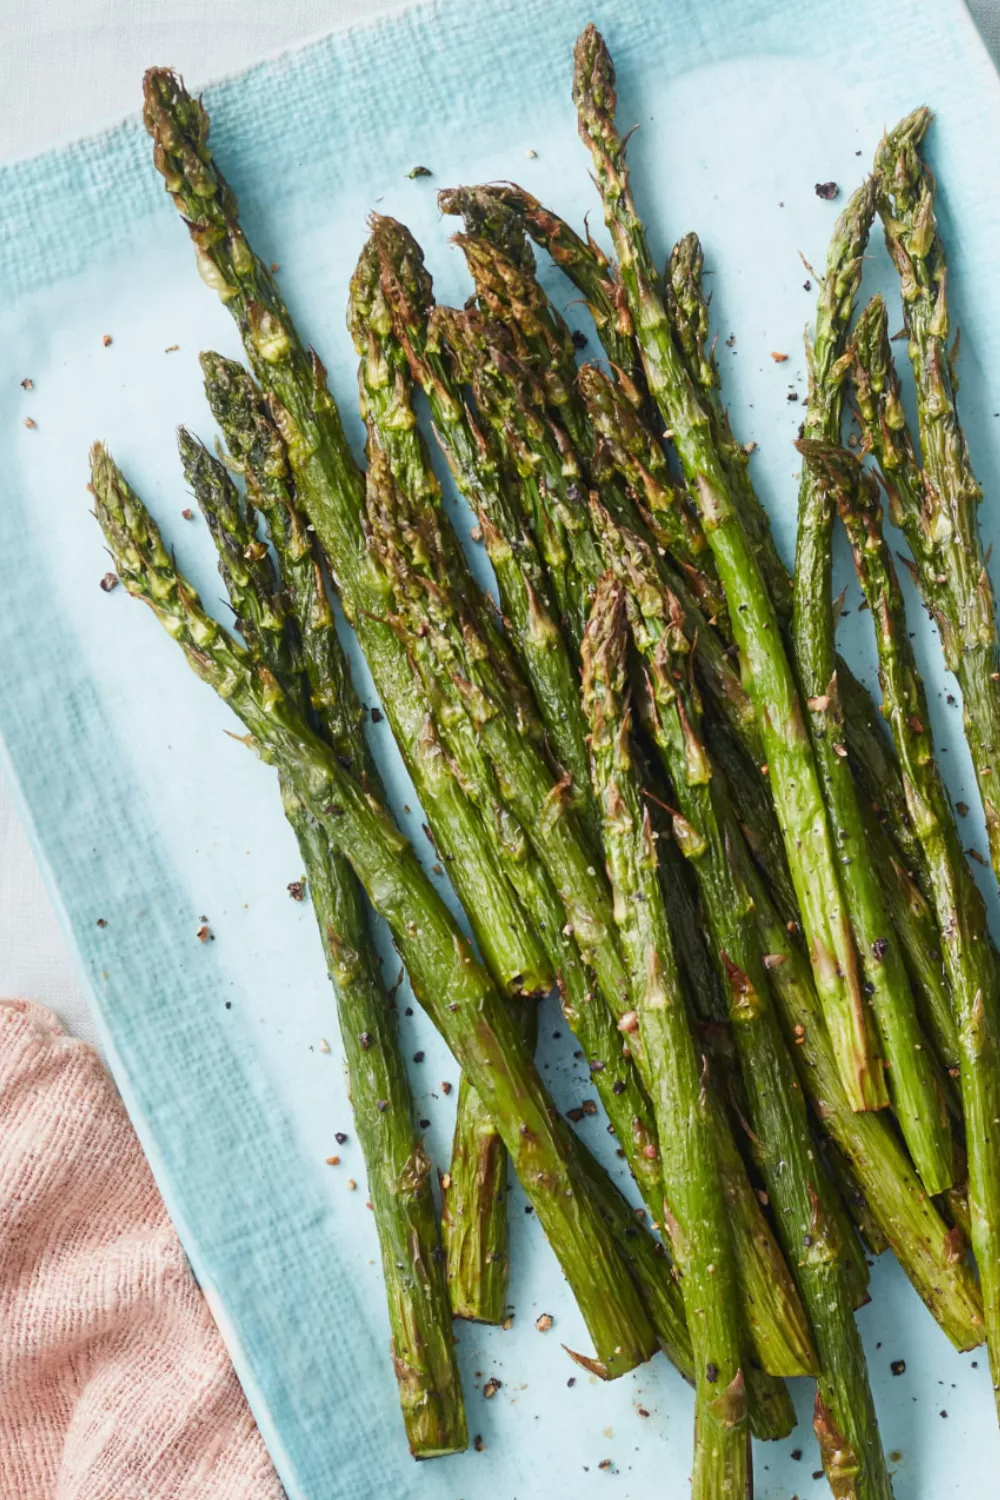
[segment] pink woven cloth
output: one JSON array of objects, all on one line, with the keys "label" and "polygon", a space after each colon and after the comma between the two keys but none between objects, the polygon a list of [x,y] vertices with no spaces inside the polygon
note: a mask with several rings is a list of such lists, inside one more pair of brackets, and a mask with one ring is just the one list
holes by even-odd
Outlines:
[{"label": "pink woven cloth", "polygon": [[188,1265],[114,1085],[93,1048],[66,1035],[51,1012],[31,1002],[0,1002],[0,1496],[18,1500],[281,1500],[281,1490],[213,1320]]}]

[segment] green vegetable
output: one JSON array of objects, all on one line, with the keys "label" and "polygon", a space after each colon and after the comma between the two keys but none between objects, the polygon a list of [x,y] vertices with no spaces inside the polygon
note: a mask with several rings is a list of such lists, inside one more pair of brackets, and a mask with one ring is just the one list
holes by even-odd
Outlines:
[{"label": "green vegetable", "polygon": [[749,1452],[738,1282],[725,1201],[721,1187],[713,1117],[705,1079],[705,1063],[695,1046],[675,963],[648,810],[644,814],[629,751],[629,711],[623,700],[625,673],[620,598],[599,589],[584,642],[584,691],[589,713],[594,784],[603,813],[608,866],[615,895],[615,913],[636,1001],[629,1032],[640,1038],[660,1133],[665,1210],[694,1348],[695,1376],[695,1446],[692,1494],[696,1500],[744,1500],[749,1484]]}]

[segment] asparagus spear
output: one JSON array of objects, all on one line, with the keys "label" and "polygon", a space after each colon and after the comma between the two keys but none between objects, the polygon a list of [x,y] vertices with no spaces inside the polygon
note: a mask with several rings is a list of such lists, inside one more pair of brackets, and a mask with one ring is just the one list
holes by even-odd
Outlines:
[{"label": "asparagus spear", "polygon": [[418,691],[405,650],[384,618],[391,596],[390,584],[368,554],[363,530],[364,480],[352,456],[320,362],[302,343],[270,272],[253,251],[240,226],[236,198],[214,164],[208,144],[208,114],[169,70],[151,69],[144,79],[144,120],[154,142],[154,161],[190,231],[200,272],[235,317],[250,362],[284,440],[299,499],[315,530],[336,582],[346,614],[361,643],[394,734],[489,971],[504,989],[544,993],[553,977],[511,887],[494,860],[484,828],[454,778],[441,776],[432,718]]},{"label": "asparagus spear", "polygon": [[578,809],[599,846],[599,824],[591,791],[583,722],[575,670],[555,619],[544,571],[532,536],[521,520],[490,437],[466,404],[446,358],[429,337],[428,322],[433,304],[433,291],[420,248],[404,226],[389,218],[373,219],[373,241],[379,256],[381,287],[392,322],[392,333],[408,357],[411,373],[429,400],[435,431],[457,485],[476,512],[497,581],[502,610],[557,760],[571,774]]},{"label": "asparagus spear", "polygon": [[[420,1459],[464,1450],[468,1437],[430,1179],[430,1163],[414,1123],[413,1102],[368,929],[363,893],[347,861],[338,853],[287,777],[280,778],[284,808],[297,838],[338,1001],[338,1016],[346,1058],[355,1123],[364,1156],[378,1234],[391,1329],[391,1351],[411,1453]],[[185,474],[206,517],[219,551],[221,571],[250,653],[301,694],[304,674],[301,651],[291,637],[267,551],[257,538],[252,511],[244,512],[227,471],[182,429],[180,445]]]},{"label": "asparagus spear", "polygon": [[831,605],[832,543],[836,496],[825,469],[811,459],[813,441],[839,442],[847,334],[875,208],[876,182],[870,178],[854,193],[836,223],[820,291],[814,339],[807,345],[809,388],[802,452],[792,637],[799,682],[805,698],[812,743],[839,856],[840,880],[886,1063],[890,1097],[913,1160],[929,1192],[938,1194],[951,1184],[951,1155],[947,1113],[933,1075],[933,1060],[918,1023],[912,991],[872,860],[867,853],[863,813],[845,750]]},{"label": "asparagus spear", "polygon": [[899,272],[909,355],[916,382],[918,427],[923,466],[922,483],[910,474],[910,445],[902,435],[901,408],[885,408],[890,430],[883,444],[898,453],[894,472],[886,476],[892,486],[894,516],[910,544],[922,598],[937,622],[946,665],[955,673],[962,691],[965,729],[983,803],[994,871],[1000,879],[1000,800],[994,783],[1000,774],[1000,638],[997,631],[995,601],[978,527],[978,507],[983,495],[974,473],[956,405],[955,346],[950,350],[946,259],[935,216],[935,180],[919,151],[932,119],[929,109],[919,107],[882,141],[876,159],[881,181],[879,207],[889,251]]},{"label": "asparagus spear", "polygon": [[[205,613],[195,592],[178,573],[153,521],[100,445],[92,453],[92,483],[98,518],[126,589],[149,604],[184,651],[193,669],[222,695],[245,724],[259,753],[276,765],[290,781],[333,845],[348,859],[372,903],[389,924],[417,996],[489,1108],[577,1300],[594,1341],[600,1373],[616,1377],[649,1357],[655,1345],[654,1333],[608,1223],[583,1186],[584,1172],[568,1131],[561,1124],[499,991],[479,963],[439,894],[424,873],[412,849],[375,798],[366,794],[330,749],[309,728],[270,671],[254,663],[243,648]],[[451,775],[439,759],[439,774]]]},{"label": "asparagus spear", "polygon": [[892,558],[882,534],[878,485],[849,454],[827,452],[821,460],[833,469],[840,509],[852,543],[856,566],[875,627],[885,711],[901,757],[914,826],[922,840],[933,886],[960,1041],[962,1094],[967,1131],[972,1243],[980,1273],[994,1386],[1000,1392],[1000,981],[989,937],[985,905],[965,860],[952,808],[934,757],[928,703],[907,631],[903,600]]},{"label": "asparagus spear", "polygon": [[447,1172],[440,1174],[442,1239],[444,1243],[448,1292],[454,1317],[489,1324],[503,1324],[507,1315],[508,1266],[507,1156],[501,1137],[481,1099],[463,1072],[460,1082],[453,1139]]},{"label": "asparagus spear", "polygon": [[[731,990],[730,1014],[758,1157],[778,1226],[810,1317],[819,1356],[815,1425],[828,1478],[835,1494],[850,1483],[859,1498],[891,1494],[860,1340],[854,1322],[848,1268],[852,1262],[830,1184],[812,1148],[805,1106],[772,1006],[769,981],[754,922],[753,905],[737,871],[740,836],[725,789],[700,740],[700,702],[689,686],[690,650],[679,605],[668,597],[662,635],[648,629],[646,613],[628,599],[636,642],[643,654],[654,737],[674,788],[681,847],[696,870],[707,921]],[[617,644],[614,640],[615,614],[608,620],[605,652],[617,654],[619,679],[625,678],[624,588],[609,580],[607,609],[617,594]]]},{"label": "asparagus spear", "polygon": [[776,805],[783,830],[818,987],[846,1086],[856,1109],[877,1108],[886,1102],[885,1082],[868,1027],[858,965],[843,899],[817,771],[795,683],[759,564],[733,502],[729,480],[712,441],[710,421],[674,345],[642,227],[632,200],[622,142],[614,124],[614,69],[605,45],[593,25],[577,40],[574,91],[581,137],[589,148],[640,345],[650,391],[671,434],[687,482],[695,496],[725,594],[761,730]]},{"label": "asparagus spear", "polygon": [[629,753],[629,710],[623,703],[624,664],[610,658],[620,600],[598,591],[584,643],[584,693],[589,713],[594,784],[603,812],[608,865],[615,895],[615,914],[636,998],[635,1029],[641,1032],[663,1150],[665,1214],[669,1224],[695,1354],[695,1447],[691,1494],[698,1500],[743,1500],[750,1484],[748,1436],[741,1351],[738,1285],[706,1086],[704,1058],[698,1056],[688,1022],[657,872],[657,859],[648,812],[643,813]]}]

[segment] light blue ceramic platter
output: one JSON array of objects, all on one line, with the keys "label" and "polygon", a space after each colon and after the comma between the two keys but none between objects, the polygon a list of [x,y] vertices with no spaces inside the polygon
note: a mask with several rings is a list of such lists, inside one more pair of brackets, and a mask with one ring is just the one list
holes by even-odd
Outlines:
[{"label": "light blue ceramic platter", "polygon": [[[608,1388],[573,1370],[560,1344],[586,1348],[586,1336],[538,1228],[514,1192],[511,1330],[458,1329],[471,1424],[485,1451],[417,1467],[405,1451],[386,1351],[388,1335],[361,1158],[352,1135],[336,1171],[325,1165],[337,1130],[351,1131],[333,1003],[310,910],[285,894],[300,868],[272,775],[226,733],[238,727],[144,610],[97,585],[108,564],[85,490],[88,443],[106,438],[209,602],[221,593],[204,524],[187,520],[172,431],[181,421],[212,438],[195,355],[206,346],[237,354],[235,327],[196,275],[187,238],[155,172],[137,121],[0,173],[0,362],[5,478],[0,514],[0,721],[7,765],[88,986],[116,1076],[197,1273],[206,1288],[291,1500],[529,1500],[686,1494],[691,1396],[662,1358]],[[354,358],[342,322],[347,284],[372,206],[406,219],[425,246],[442,300],[461,301],[471,290],[434,203],[438,186],[513,176],[576,223],[601,221],[569,102],[571,43],[590,18],[604,28],[619,68],[622,125],[639,122],[630,157],[657,256],[690,227],[705,241],[726,392],[740,437],[759,441],[754,470],[787,556],[793,544],[797,428],[805,379],[800,337],[814,302],[800,255],[820,263],[838,207],[815,196],[816,182],[858,183],[884,126],[924,100],[940,113],[931,139],[962,339],[963,414],[986,497],[982,519],[988,540],[1000,538],[1000,301],[996,273],[1000,226],[1000,95],[992,65],[958,0],[675,0],[671,3],[447,0],[381,26],[319,42],[208,90],[215,146],[261,254],[280,263],[280,281],[302,329],[324,358],[356,442]],[[892,1263],[883,1261],[861,1320],[898,1498],[995,1495],[1000,1452],[984,1355],[956,1356]],[[812,1389],[800,1383],[795,1438],[756,1451],[758,1496],[779,1500],[825,1494],[808,1420]],[[445,1162],[453,1111],[440,1086],[456,1069],[401,991],[403,1052],[427,1052],[413,1079],[436,1161]],[[933,631],[910,601],[951,791],[976,806],[975,787]],[[588,1081],[554,1007],[542,1027],[544,1072],[563,1108],[589,1096]],[[427,855],[419,810],[382,723],[370,732],[402,822]],[[843,646],[872,680],[870,631],[842,548]],[[546,265],[545,281],[571,320],[587,327],[569,287]],[[895,291],[883,248],[875,244],[865,286]],[[599,1116],[580,1127],[621,1175]],[[969,845],[986,848],[978,810],[967,821]],[[371,682],[355,655],[356,682],[372,706]],[[503,1381],[492,1402],[480,1394],[486,1376]],[[556,1318],[550,1335],[534,1330],[541,1311]],[[204,914],[216,941],[194,937]],[[435,175],[410,181],[416,163]]]}]

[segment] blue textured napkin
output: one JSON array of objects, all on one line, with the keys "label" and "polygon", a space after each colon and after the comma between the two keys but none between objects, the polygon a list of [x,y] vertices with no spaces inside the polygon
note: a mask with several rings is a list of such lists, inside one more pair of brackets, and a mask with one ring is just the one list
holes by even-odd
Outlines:
[{"label": "blue textured napkin", "polygon": [[[238,727],[145,612],[97,586],[107,564],[85,491],[88,443],[106,438],[210,603],[221,595],[203,525],[187,519],[171,429],[180,420],[211,436],[195,355],[206,345],[239,352],[232,322],[195,275],[190,245],[154,171],[142,126],[135,122],[0,172],[0,367],[6,482],[0,512],[0,722],[6,762],[90,991],[117,1078],[292,1500],[385,1495],[465,1500],[682,1492],[689,1464],[690,1397],[662,1359],[607,1389],[572,1370],[559,1346],[587,1341],[536,1225],[514,1195],[513,1330],[458,1329],[472,1431],[484,1434],[486,1453],[416,1467],[406,1457],[386,1350],[388,1336],[359,1154],[349,1138],[339,1170],[324,1165],[336,1130],[351,1131],[332,1001],[310,912],[286,897],[299,865],[270,773],[225,733]],[[794,534],[794,438],[805,383],[800,334],[814,304],[798,252],[820,261],[837,208],[815,197],[815,181],[857,182],[884,125],[924,98],[941,112],[933,139],[963,338],[963,405],[979,473],[996,494],[1000,297],[995,290],[1000,136],[997,79],[966,12],[956,2],[844,0],[675,0],[668,6],[609,0],[596,12],[619,65],[623,123],[641,122],[631,156],[657,253],[693,225],[705,239],[724,376],[740,436],[759,440],[756,473],[788,555]],[[329,366],[333,390],[353,414],[355,363],[342,323],[347,283],[372,205],[406,219],[426,246],[441,298],[461,301],[470,291],[435,205],[435,188],[459,181],[515,176],[575,221],[600,218],[569,102],[571,44],[593,9],[567,0],[451,0],[281,57],[207,91],[215,147],[260,253],[276,262],[291,309]],[[899,1453],[898,1497],[983,1493],[1000,1457],[986,1372],[953,1354],[893,1266],[878,1265],[873,1305],[862,1314],[887,1448]],[[439,1083],[455,1070],[402,989],[399,1000],[404,1048],[428,1054],[413,1076],[437,1161],[445,1161],[451,1120]],[[976,806],[973,780],[931,631],[911,600],[953,792]],[[759,1495],[801,1493],[815,1460],[806,1424],[793,1443],[758,1455]],[[589,1087],[554,1011],[542,1060],[560,1105],[578,1102]],[[401,820],[424,852],[420,813],[382,726],[371,730]],[[871,679],[873,654],[844,557],[850,608],[844,643]],[[566,285],[547,267],[547,285],[581,327],[587,326]],[[893,285],[882,250],[874,245],[869,287]],[[619,1174],[612,1143],[595,1120],[586,1128]],[[890,1379],[888,1361],[902,1356],[913,1383]],[[492,1402],[480,1395],[487,1374],[503,1381]],[[534,1331],[539,1312],[555,1314],[552,1335]],[[984,531],[1000,536],[994,507],[985,507]],[[804,1383],[795,1393],[805,1420],[812,1395]],[[977,812],[967,838],[985,847]],[[215,941],[194,937],[205,916]],[[357,681],[375,704],[362,663]]]}]

